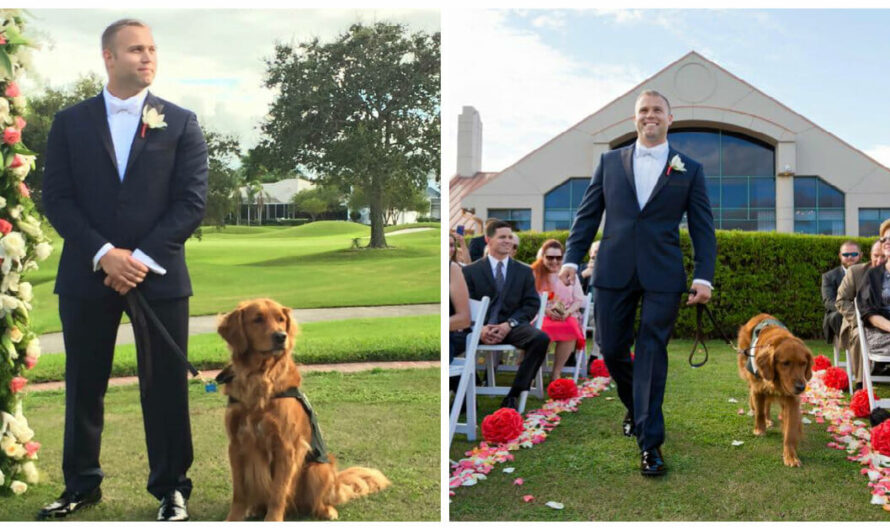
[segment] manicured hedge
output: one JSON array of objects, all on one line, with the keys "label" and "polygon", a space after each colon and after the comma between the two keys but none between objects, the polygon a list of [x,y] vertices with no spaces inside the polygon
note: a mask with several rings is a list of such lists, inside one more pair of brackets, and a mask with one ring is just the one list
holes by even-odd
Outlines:
[{"label": "manicured hedge", "polygon": [[[739,327],[751,317],[762,312],[770,313],[782,321],[798,336],[809,339],[820,337],[824,309],[821,302],[821,274],[839,265],[838,251],[842,242],[851,239],[859,243],[864,254],[862,260],[867,260],[873,238],[858,238],[717,230],[718,254],[714,285],[714,297],[709,305],[729,337],[734,340]],[[564,242],[568,234],[565,230],[550,232],[521,232],[517,259],[531,264],[543,240],[554,238]],[[695,311],[683,304],[673,336],[688,338],[693,337],[695,328]],[[693,269],[691,241],[686,231],[681,229],[681,240],[686,268],[690,281]],[[706,321],[705,328],[711,337],[718,337]]]}]

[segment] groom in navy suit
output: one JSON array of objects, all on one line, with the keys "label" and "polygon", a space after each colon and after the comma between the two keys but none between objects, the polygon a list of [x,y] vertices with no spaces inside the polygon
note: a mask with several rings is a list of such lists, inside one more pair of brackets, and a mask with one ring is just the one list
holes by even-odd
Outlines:
[{"label": "groom in navy suit", "polygon": [[[710,298],[716,258],[716,244],[713,221],[702,165],[669,147],[666,134],[673,120],[668,100],[655,90],[641,92],[636,101],[634,118],[638,136],[635,144],[603,154],[579,207],[570,233],[560,278],[568,285],[575,281],[577,266],[598,231],[603,213],[607,212],[593,283],[597,291],[596,327],[607,368],[617,385],[620,399],[627,409],[623,429],[625,436],[636,435],[641,454],[641,471],[644,476],[664,475],[666,469],[660,448],[665,438],[662,406],[667,374],[667,344],[678,314],[680,298],[687,288],[678,228],[685,212],[694,249],[695,271],[687,304],[707,303]],[[632,333],[637,306],[641,306],[639,330],[636,339]],[[630,348],[635,341],[635,361],[630,360]]]},{"label": "groom in navy suit", "polygon": [[[137,287],[182,350],[187,351],[190,281],[185,261],[184,244],[203,218],[207,186],[207,147],[194,114],[148,93],[158,60],[151,30],[142,22],[128,18],[111,24],[102,35],[102,51],[109,80],[101,94],[57,113],[48,137],[42,198],[49,220],[65,241],[55,284],[66,349],[66,405],[63,462],[65,492],[39,512],[38,518],[60,518],[100,501],[103,475],[99,460],[104,398],[110,374],[117,331],[123,311],[129,312],[124,295]],[[149,466],[148,490],[161,501],[158,520],[188,520],[186,502],[193,487],[186,474],[193,457],[189,415],[186,366],[167,346],[158,330],[152,328],[145,338],[137,326],[140,390]]]}]

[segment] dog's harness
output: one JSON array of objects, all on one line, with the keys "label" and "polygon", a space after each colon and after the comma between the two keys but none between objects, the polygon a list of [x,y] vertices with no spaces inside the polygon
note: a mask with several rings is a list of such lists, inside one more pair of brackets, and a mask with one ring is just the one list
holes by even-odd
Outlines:
[{"label": "dog's harness", "polygon": [[[311,429],[311,435],[310,452],[307,457],[311,462],[320,463],[329,463],[328,454],[328,450],[325,443],[318,423],[316,414],[309,401],[307,396],[297,387],[290,387],[284,391],[273,396],[273,399],[286,398],[294,398],[300,403],[309,417]],[[240,402],[230,395],[228,402],[230,406]],[[227,379],[226,383],[231,382],[232,379]]]},{"label": "dog's harness", "polygon": [[[775,326],[785,329],[789,329],[781,322],[772,318],[768,318],[761,321],[752,331],[752,339],[749,348],[752,352],[756,345],[760,334],[766,327]],[[752,355],[747,357],[746,367],[749,372],[758,378],[761,377],[757,370],[757,366],[754,362],[754,356]]]}]

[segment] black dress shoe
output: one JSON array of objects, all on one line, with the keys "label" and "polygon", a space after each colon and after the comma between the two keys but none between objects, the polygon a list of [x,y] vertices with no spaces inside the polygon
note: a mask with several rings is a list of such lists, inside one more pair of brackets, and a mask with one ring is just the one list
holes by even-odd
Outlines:
[{"label": "black dress shoe", "polygon": [[643,451],[641,457],[641,474],[644,476],[661,476],[665,474],[666,470],[665,464],[659,448],[652,449]]},{"label": "black dress shoe", "polygon": [[57,518],[64,518],[84,508],[97,504],[101,499],[101,489],[98,487],[88,492],[72,492],[65,490],[58,499],[43,507],[37,514],[37,520],[43,520]]},{"label": "black dress shoe", "polygon": [[186,499],[179,490],[173,490],[162,498],[157,518],[158,521],[189,521]]},{"label": "black dress shoe", "polygon": [[634,420],[630,412],[627,412],[623,420],[622,425],[622,431],[624,436],[629,437],[634,436],[635,434]]},{"label": "black dress shoe", "polygon": [[511,408],[518,411],[518,399],[514,396],[506,396],[502,401],[500,405],[501,408]]}]

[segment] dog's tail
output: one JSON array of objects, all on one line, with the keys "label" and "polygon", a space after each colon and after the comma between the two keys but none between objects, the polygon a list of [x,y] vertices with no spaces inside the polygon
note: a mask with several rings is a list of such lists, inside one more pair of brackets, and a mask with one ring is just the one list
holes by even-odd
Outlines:
[{"label": "dog's tail", "polygon": [[351,467],[341,471],[337,475],[335,489],[336,500],[333,504],[338,504],[382,490],[391,485],[390,480],[385,477],[382,472],[376,469],[361,467]]}]

